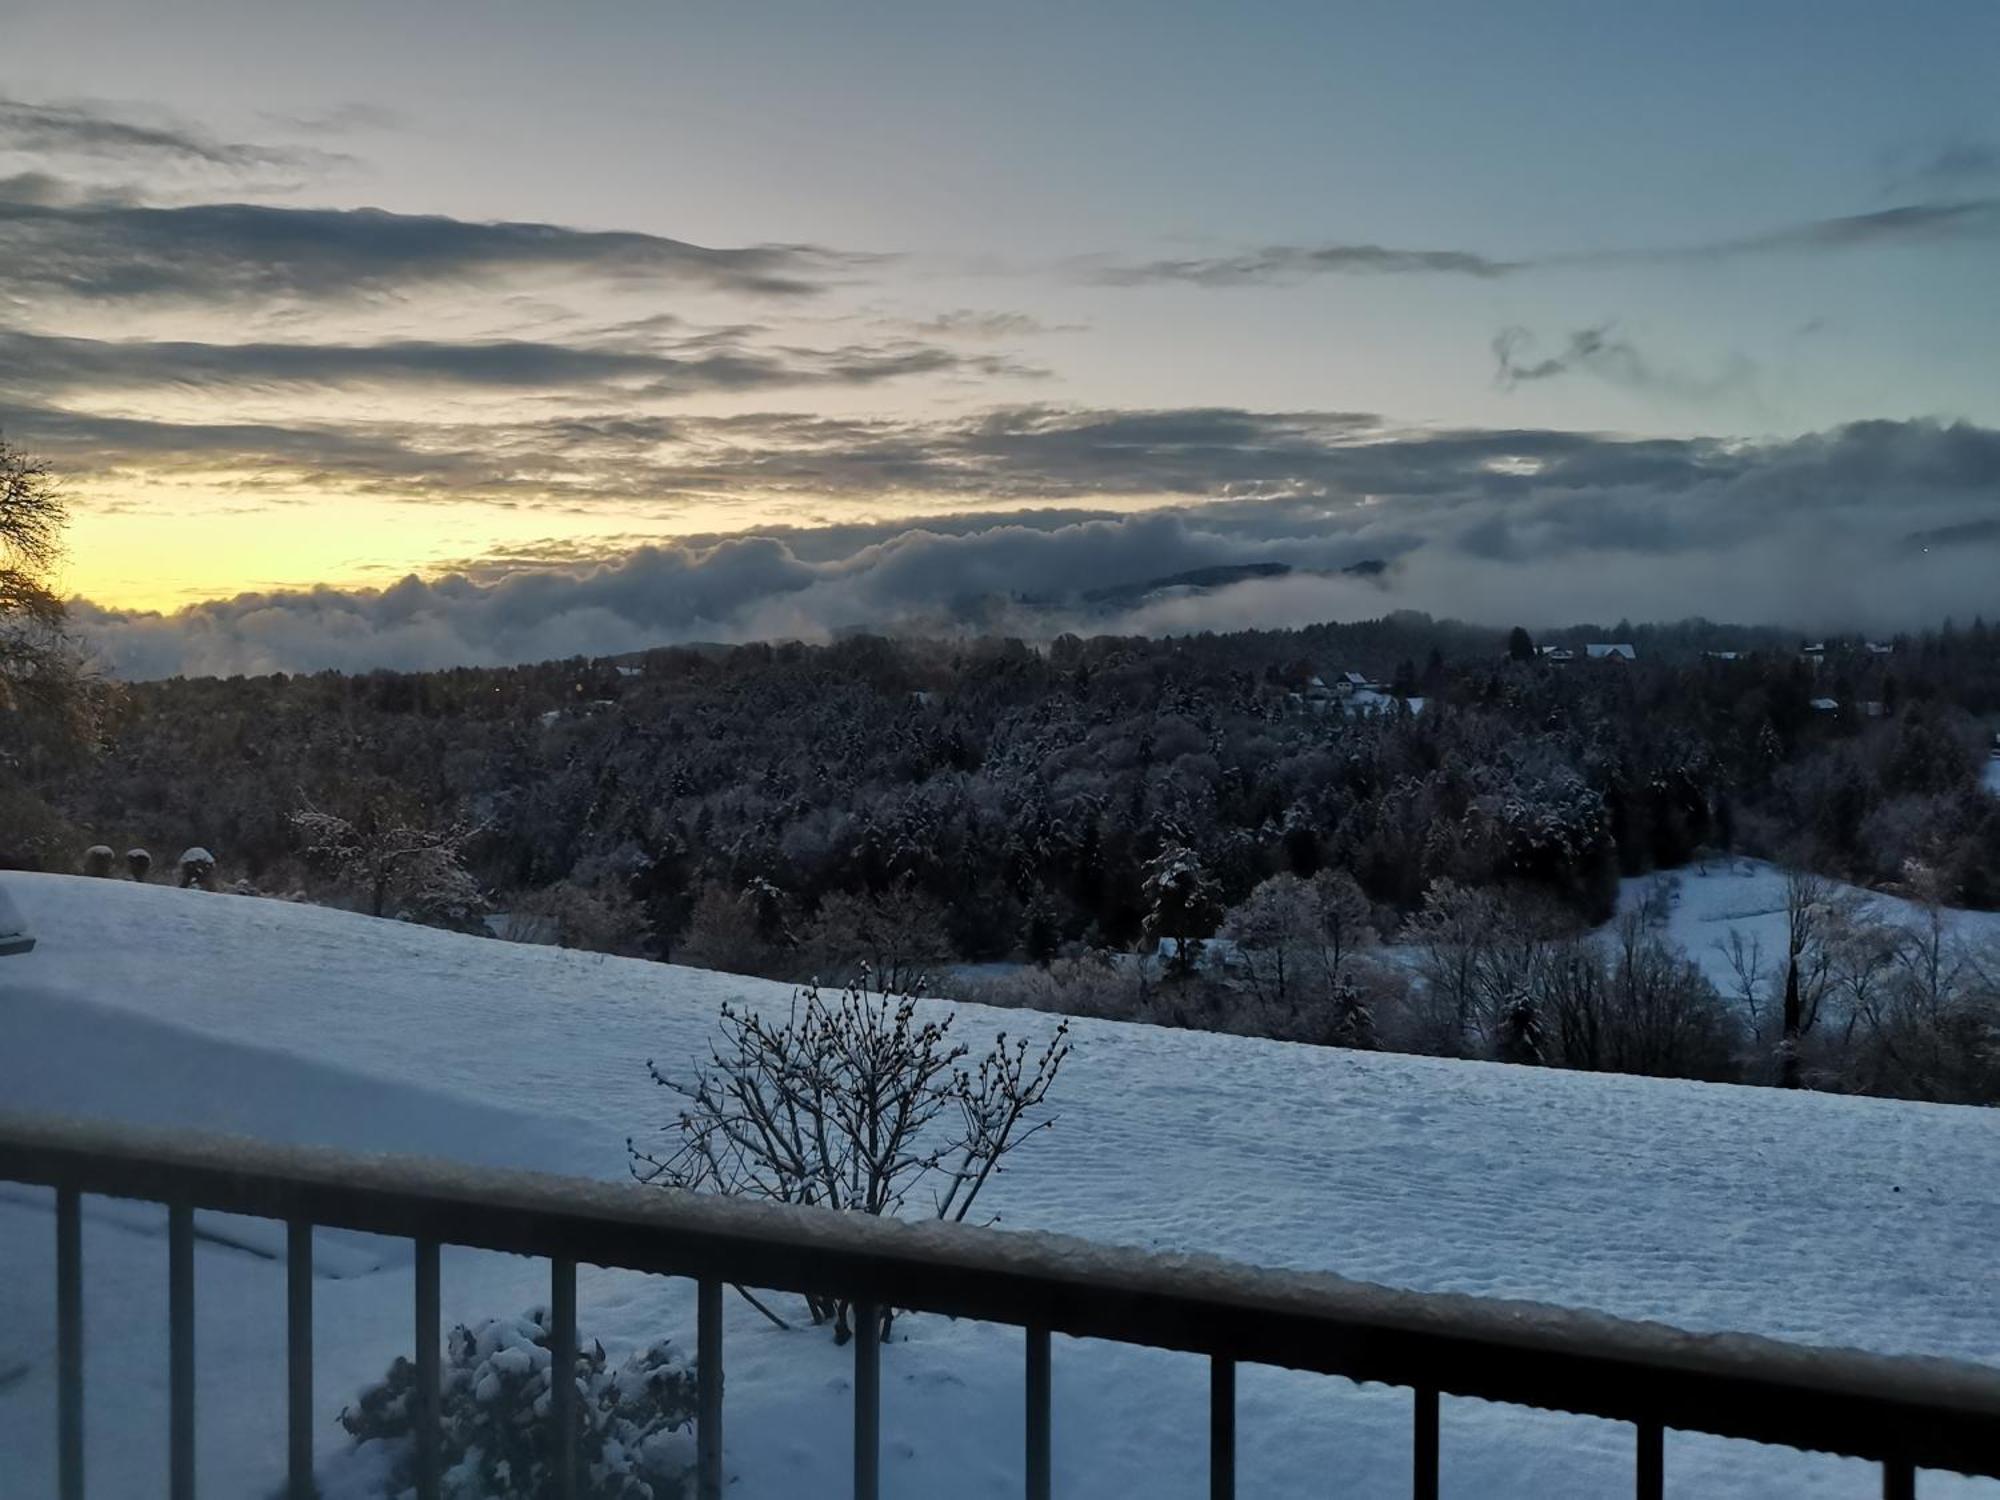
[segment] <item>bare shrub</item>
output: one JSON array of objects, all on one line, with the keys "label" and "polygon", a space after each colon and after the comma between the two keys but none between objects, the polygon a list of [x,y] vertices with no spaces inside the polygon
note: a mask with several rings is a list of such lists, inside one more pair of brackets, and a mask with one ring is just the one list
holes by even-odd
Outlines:
[{"label": "bare shrub", "polygon": [[[952,1037],[955,1016],[921,1020],[911,996],[870,992],[857,985],[831,999],[814,985],[799,991],[782,1022],[725,1003],[708,1061],[679,1076],[647,1061],[652,1079],[679,1100],[678,1118],[664,1129],[672,1144],[662,1153],[644,1152],[628,1139],[633,1174],[644,1183],[885,1216],[898,1216],[916,1199],[925,1215],[954,1222],[966,1219],[983,1189],[1017,1147],[1055,1122],[1041,1109],[1070,1051],[1066,1021],[1042,1049],[1000,1032],[992,1047],[979,1055]],[[832,1321],[837,1342],[849,1338],[849,1309],[841,1298],[807,1297],[813,1323]],[[887,1336],[892,1315],[885,1309],[879,1336]]]}]

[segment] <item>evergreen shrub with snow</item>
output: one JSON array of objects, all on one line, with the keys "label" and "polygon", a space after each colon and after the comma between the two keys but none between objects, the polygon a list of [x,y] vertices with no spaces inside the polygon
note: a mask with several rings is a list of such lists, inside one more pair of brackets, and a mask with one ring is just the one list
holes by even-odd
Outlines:
[{"label": "evergreen shrub with snow", "polygon": [[[537,1500],[556,1491],[550,1472],[551,1329],[547,1312],[537,1307],[523,1318],[497,1318],[454,1328],[446,1342],[440,1374],[443,1488],[447,1500]],[[695,1371],[665,1340],[633,1355],[618,1369],[611,1368],[601,1343],[580,1344],[575,1366],[579,1495],[592,1500],[680,1500],[692,1467],[696,1390]],[[383,1494],[401,1497],[415,1486],[415,1455],[412,1428],[416,1373],[411,1361],[398,1357],[381,1383],[369,1388],[338,1419],[360,1448],[379,1443],[389,1450]]]}]

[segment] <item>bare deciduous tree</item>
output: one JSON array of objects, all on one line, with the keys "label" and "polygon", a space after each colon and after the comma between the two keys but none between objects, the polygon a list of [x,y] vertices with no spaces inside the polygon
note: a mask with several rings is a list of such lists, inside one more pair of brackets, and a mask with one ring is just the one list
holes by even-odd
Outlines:
[{"label": "bare deciduous tree", "polygon": [[[68,510],[54,474],[45,463],[0,440],[0,711],[13,710],[0,725],[12,738],[29,729],[81,744],[93,738],[99,699],[76,644],[66,631],[66,611],[51,578],[62,556]],[[9,747],[0,741],[0,757]]]},{"label": "bare deciduous tree", "polygon": [[[782,1022],[725,1004],[708,1060],[683,1076],[646,1064],[655,1082],[681,1100],[665,1153],[643,1152],[628,1138],[634,1176],[647,1183],[886,1216],[899,1215],[921,1189],[929,1216],[963,1222],[993,1175],[1023,1142],[1055,1123],[1041,1109],[1070,1050],[1067,1021],[1038,1052],[1027,1039],[999,1035],[991,1049],[978,1056],[952,1037],[953,1017],[920,1019],[913,998],[849,987],[832,1000],[811,985],[798,993]],[[833,1322],[837,1341],[849,1337],[847,1305],[838,1298],[808,1297],[813,1322]],[[880,1336],[887,1337],[891,1315],[885,1310]]]}]

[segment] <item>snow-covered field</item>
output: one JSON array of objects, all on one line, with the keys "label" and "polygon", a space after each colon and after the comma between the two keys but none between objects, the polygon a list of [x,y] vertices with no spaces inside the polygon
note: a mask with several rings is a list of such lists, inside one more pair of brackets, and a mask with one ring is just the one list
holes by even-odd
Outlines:
[{"label": "snow-covered field", "polygon": [[[1676,871],[1626,880],[1621,891],[1621,906],[1632,907],[1663,886],[1667,895],[1667,914],[1662,935],[1692,958],[1725,995],[1732,993],[1736,981],[1725,950],[1733,931],[1760,944],[1766,966],[1782,960],[1786,938],[1785,871],[1764,861],[1720,856]],[[1972,945],[2000,944],[2000,912],[1947,910],[1944,923],[1955,938]],[[1920,926],[1923,913],[1907,900],[1868,891],[1860,899],[1882,920]]]},{"label": "snow-covered field", "polygon": [[[1339,1052],[1207,1034],[1080,1021],[1057,1129],[1027,1148],[993,1194],[1005,1223],[1342,1273],[1398,1285],[1533,1298],[1707,1328],[2000,1362],[2000,1115],[1985,1111]],[[0,961],[0,1097],[8,1107],[187,1125],[370,1150],[403,1150],[611,1177],[625,1172],[624,1141],[666,1114],[642,1063],[700,1049],[722,999],[782,1005],[785,987],[704,972],[461,937],[304,906],[71,877],[0,876],[42,938],[35,954]],[[1018,1494],[1021,1336],[1007,1329],[912,1316],[884,1357],[884,1491],[900,1497]],[[200,1465],[205,1496],[267,1496],[283,1475],[283,1276],[277,1228],[228,1220],[197,1247]],[[84,1224],[91,1495],[155,1495],[167,1441],[163,1210],[90,1201]],[[1059,1340],[1055,1368],[1057,1489],[1074,1496],[1196,1496],[1205,1488],[1205,1364],[1168,1354]],[[812,1331],[781,1333],[729,1298],[727,1469],[742,1499],[842,1494],[848,1472],[849,1356]],[[1243,1371],[1239,1391],[1243,1492],[1279,1498],[1408,1492],[1408,1395],[1272,1370]],[[47,1494],[53,1443],[52,1221],[46,1193],[0,1188],[0,1493]],[[402,1245],[322,1232],[315,1326],[322,1473],[332,1496],[362,1492],[334,1415],[407,1344],[412,1275]],[[1628,1428],[1454,1400],[1443,1414],[1445,1490],[1463,1496],[1600,1496],[1629,1488]],[[1671,1489],[1698,1496],[1875,1495],[1880,1479],[1866,1466],[1677,1434],[1667,1440]],[[676,1282],[585,1270],[579,1326],[619,1356],[662,1335],[692,1340],[692,1289]],[[546,1296],[542,1263],[447,1250],[443,1297],[448,1322],[519,1312]],[[1692,951],[1734,922],[1769,921],[1776,876],[1757,869],[1684,876],[1671,922]],[[966,1032],[1047,1030],[1043,1017],[963,1007]],[[1996,1488],[1927,1475],[1925,1495],[1994,1494]]]}]

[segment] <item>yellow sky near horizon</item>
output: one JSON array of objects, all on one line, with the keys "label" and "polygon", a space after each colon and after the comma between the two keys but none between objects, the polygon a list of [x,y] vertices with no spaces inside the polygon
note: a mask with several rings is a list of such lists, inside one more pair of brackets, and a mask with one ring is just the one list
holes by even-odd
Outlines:
[{"label": "yellow sky near horizon", "polygon": [[578,532],[572,519],[560,528],[546,512],[473,502],[410,503],[392,497],[306,494],[249,504],[223,496],[192,496],[182,503],[98,506],[74,504],[60,583],[63,591],[109,608],[170,612],[200,600],[276,590],[383,586],[411,572],[431,574],[491,553],[542,542],[559,531],[570,543],[586,544],[599,529],[605,542],[631,538],[635,519],[626,512],[604,516],[601,526]]}]

